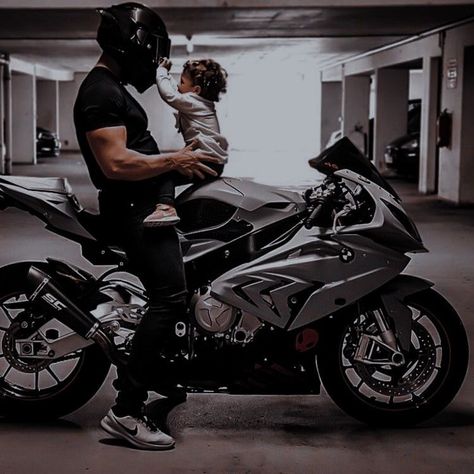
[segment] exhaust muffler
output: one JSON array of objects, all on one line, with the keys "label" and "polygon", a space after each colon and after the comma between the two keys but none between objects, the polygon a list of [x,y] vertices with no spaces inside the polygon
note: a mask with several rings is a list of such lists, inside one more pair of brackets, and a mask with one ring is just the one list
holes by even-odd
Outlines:
[{"label": "exhaust muffler", "polygon": [[27,279],[31,293],[29,297],[30,301],[34,302],[49,314],[54,314],[55,318],[69,327],[78,334],[86,339],[91,339],[100,327],[100,322],[92,315],[82,310],[61,291],[49,275],[35,267],[31,266],[27,275]]},{"label": "exhaust muffler", "polygon": [[81,309],[69,298],[64,293],[54,281],[53,278],[35,266],[31,266],[28,272],[27,279],[28,285],[31,292],[29,299],[43,309],[47,314],[52,315],[61,322],[85,339],[92,339],[101,347],[112,362],[117,363],[116,351],[108,336],[100,329],[100,321],[91,314]]}]

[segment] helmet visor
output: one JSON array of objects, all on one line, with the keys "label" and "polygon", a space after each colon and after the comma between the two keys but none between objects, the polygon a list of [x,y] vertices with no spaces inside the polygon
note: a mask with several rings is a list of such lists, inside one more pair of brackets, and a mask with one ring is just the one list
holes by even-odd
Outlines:
[{"label": "helmet visor", "polygon": [[171,43],[170,38],[156,34],[155,34],[139,26],[138,25],[136,32],[136,38],[138,43],[141,47],[146,49],[150,54],[154,63],[158,65],[160,58],[169,57],[170,53]]}]

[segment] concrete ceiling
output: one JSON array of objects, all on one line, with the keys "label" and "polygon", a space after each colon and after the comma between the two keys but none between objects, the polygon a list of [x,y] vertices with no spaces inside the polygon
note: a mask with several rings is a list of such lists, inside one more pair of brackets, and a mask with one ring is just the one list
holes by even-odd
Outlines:
[{"label": "concrete ceiling", "polygon": [[[305,6],[291,7],[271,6],[282,2],[274,1],[263,2],[270,7],[247,8],[227,7],[174,7],[173,2],[161,1],[165,6],[156,9],[164,19],[173,38],[172,56],[178,65],[187,57],[185,36],[192,36],[194,45],[192,56],[213,56],[231,70],[264,63],[296,65],[309,64],[313,67],[321,67],[329,62],[382,46],[474,15],[474,5],[447,5],[344,7],[311,7]],[[69,4],[63,8],[4,8],[0,6],[0,49],[23,59],[51,67],[79,71],[88,69],[96,58],[99,52],[94,40],[99,15],[91,8],[71,8]]]}]

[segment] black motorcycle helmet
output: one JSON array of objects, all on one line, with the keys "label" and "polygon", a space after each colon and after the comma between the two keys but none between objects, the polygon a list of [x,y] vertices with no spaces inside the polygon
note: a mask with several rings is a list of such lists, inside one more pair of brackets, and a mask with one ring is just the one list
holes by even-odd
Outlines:
[{"label": "black motorcycle helmet", "polygon": [[129,2],[105,8],[101,8],[97,10],[101,15],[101,21],[97,34],[97,40],[103,51],[113,57],[118,63],[122,69],[124,82],[131,84],[141,93],[154,84],[156,71],[160,57],[169,57],[171,43],[163,20],[151,9],[139,3]]}]

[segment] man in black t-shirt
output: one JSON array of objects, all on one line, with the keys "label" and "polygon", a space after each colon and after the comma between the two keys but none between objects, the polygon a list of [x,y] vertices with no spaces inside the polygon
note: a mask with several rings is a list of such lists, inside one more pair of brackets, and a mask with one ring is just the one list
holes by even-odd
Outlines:
[{"label": "man in black t-shirt", "polygon": [[148,389],[159,387],[160,364],[163,347],[173,336],[175,320],[184,314],[186,291],[182,256],[176,230],[171,227],[144,230],[143,220],[155,208],[160,182],[160,175],[170,172],[178,172],[190,179],[217,174],[203,162],[218,163],[217,159],[193,151],[190,145],[175,153],[159,154],[158,146],[148,130],[148,120],[144,110],[125,88],[124,84],[131,84],[141,93],[154,84],[156,68],[160,57],[168,57],[170,44],[164,23],[156,13],[140,4],[126,3],[98,11],[102,16],[97,39],[103,51],[101,58],[82,83],[74,107],[74,119],[78,141],[93,183],[99,191],[100,212],[108,230],[126,251],[132,271],[141,279],[149,298],[149,307],[135,333],[127,369],[119,369],[117,379],[114,384],[118,391],[116,404],[101,421],[101,427],[114,436],[122,438],[138,447],[146,449],[164,449],[174,446],[174,440],[151,423],[143,413]]}]

